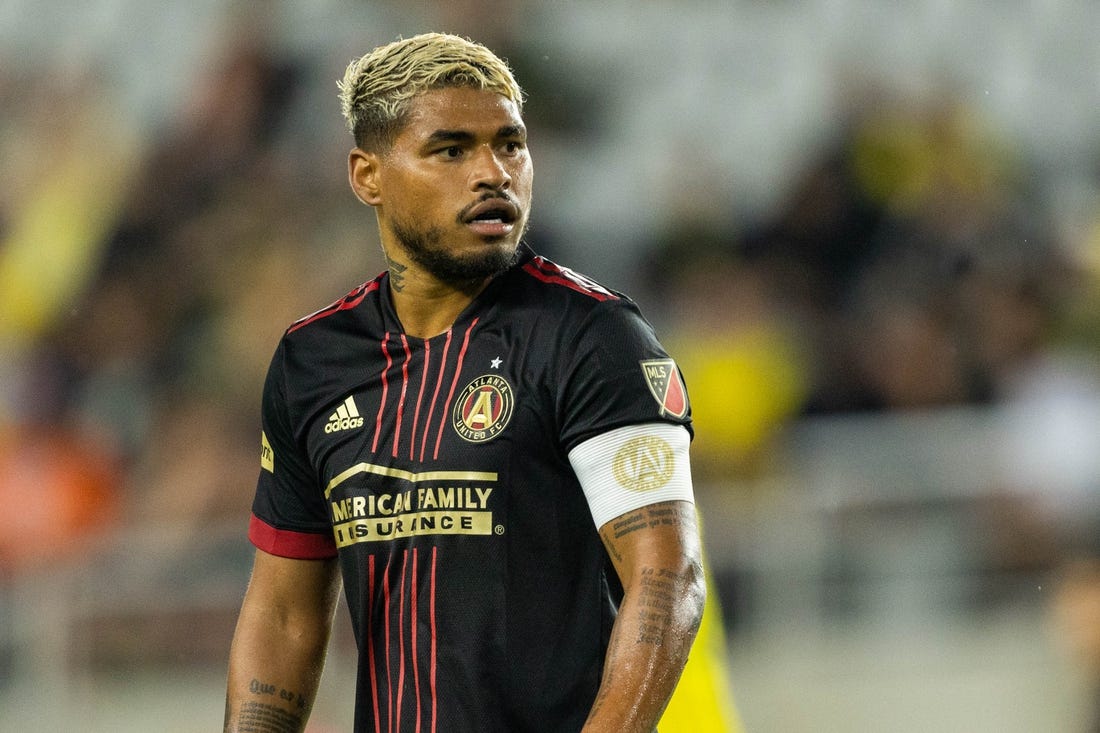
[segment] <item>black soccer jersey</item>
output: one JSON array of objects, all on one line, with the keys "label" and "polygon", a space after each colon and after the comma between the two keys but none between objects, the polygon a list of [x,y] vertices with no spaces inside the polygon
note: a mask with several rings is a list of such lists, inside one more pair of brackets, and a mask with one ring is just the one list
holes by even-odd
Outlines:
[{"label": "black soccer jersey", "polygon": [[303,559],[338,555],[359,652],[356,731],[578,731],[597,692],[605,651],[621,590],[567,456],[570,450],[587,439],[622,426],[661,420],[690,427],[690,409],[680,375],[631,300],[522,248],[520,262],[494,280],[445,333],[426,340],[405,335],[391,304],[386,273],[289,328],[276,350],[264,389],[262,464],[249,535],[256,547],[273,554]]}]

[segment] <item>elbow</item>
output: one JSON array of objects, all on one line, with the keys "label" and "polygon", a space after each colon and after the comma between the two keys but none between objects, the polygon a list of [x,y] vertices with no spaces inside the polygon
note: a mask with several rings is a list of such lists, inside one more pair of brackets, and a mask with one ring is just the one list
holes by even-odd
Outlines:
[{"label": "elbow", "polygon": [[676,580],[674,589],[668,588],[671,593],[666,596],[668,603],[668,630],[679,643],[673,646],[686,648],[690,647],[702,623],[707,595],[706,575],[701,562],[688,560],[675,575]]},{"label": "elbow", "polygon": [[684,601],[683,605],[685,621],[691,630],[691,636],[694,637],[702,622],[708,590],[704,570],[701,563],[693,563],[688,582],[684,590]]}]

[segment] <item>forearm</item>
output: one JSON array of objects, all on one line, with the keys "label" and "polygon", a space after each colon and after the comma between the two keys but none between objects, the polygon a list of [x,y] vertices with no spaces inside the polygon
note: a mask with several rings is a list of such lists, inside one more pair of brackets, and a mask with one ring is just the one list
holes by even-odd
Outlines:
[{"label": "forearm", "polygon": [[253,578],[245,597],[230,651],[224,729],[226,733],[295,733],[304,729],[316,696],[325,660],[339,585],[336,579],[334,561],[293,563],[258,553]]},{"label": "forearm", "polygon": [[327,647],[328,634],[303,634],[274,624],[246,623],[243,616],[231,649],[228,678],[225,723],[225,733],[295,733],[304,729],[318,689]]},{"label": "forearm", "polygon": [[629,732],[647,733],[654,729],[675,688],[685,664],[700,622],[705,598],[705,588],[701,568],[691,565],[683,568],[641,567],[639,576],[625,596],[609,643],[602,682],[582,733]]}]

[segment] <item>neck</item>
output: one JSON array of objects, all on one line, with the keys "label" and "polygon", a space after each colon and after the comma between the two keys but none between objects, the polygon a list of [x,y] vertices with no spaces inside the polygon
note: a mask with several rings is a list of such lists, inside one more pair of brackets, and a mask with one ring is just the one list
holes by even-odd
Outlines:
[{"label": "neck", "polygon": [[491,278],[464,283],[443,283],[426,274],[390,261],[390,292],[394,308],[406,334],[418,338],[430,338],[445,332],[465,309],[489,283]]}]

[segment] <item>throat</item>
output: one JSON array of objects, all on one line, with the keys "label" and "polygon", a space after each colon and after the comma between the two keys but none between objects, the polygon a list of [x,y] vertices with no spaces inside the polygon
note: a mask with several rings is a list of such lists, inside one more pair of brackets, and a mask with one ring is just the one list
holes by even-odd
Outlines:
[{"label": "throat", "polygon": [[489,283],[488,279],[464,287],[452,285],[440,285],[430,287],[406,279],[401,290],[391,283],[390,293],[393,306],[405,334],[414,338],[429,339],[444,333],[450,329],[467,308]]}]

